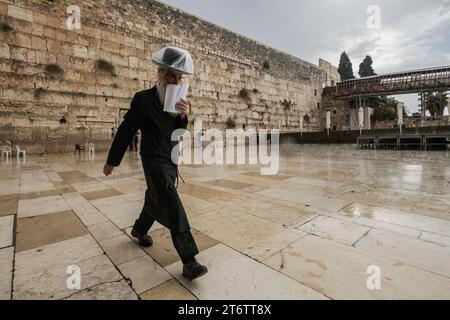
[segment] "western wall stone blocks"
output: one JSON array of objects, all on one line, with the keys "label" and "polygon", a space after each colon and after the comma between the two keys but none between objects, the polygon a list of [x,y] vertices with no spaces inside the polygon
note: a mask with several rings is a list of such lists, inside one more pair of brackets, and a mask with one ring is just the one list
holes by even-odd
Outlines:
[{"label": "western wall stone blocks", "polygon": [[45,79],[47,80],[43,83],[40,83],[40,85],[49,91],[64,91],[66,88],[66,86],[61,83],[57,80],[51,79]]},{"label": "western wall stone blocks", "polygon": [[32,36],[32,43],[31,45],[33,49],[45,51],[47,48],[46,44],[46,40],[40,37],[36,36]]},{"label": "western wall stone blocks", "polygon": [[117,65],[116,71],[118,76],[121,77],[130,78],[130,69],[126,67],[118,66]]},{"label": "western wall stone blocks", "polygon": [[33,22],[38,24],[45,25],[46,25],[47,20],[47,16],[45,14],[35,11],[33,11]]},{"label": "western wall stone blocks", "polygon": [[[34,1],[26,8],[33,11],[33,22],[15,18],[10,19],[17,27],[16,32],[31,38],[31,47],[26,39],[18,39],[22,46],[17,46],[15,36],[5,40],[0,47],[0,59],[13,59],[14,72],[30,75],[20,81],[37,82],[45,88],[50,80],[44,77],[42,65],[56,63],[64,69],[65,75],[62,80],[51,82],[52,93],[45,94],[40,101],[27,101],[19,105],[14,101],[15,110],[41,114],[38,122],[45,125],[48,103],[61,108],[70,106],[68,128],[76,124],[77,111],[96,109],[91,120],[100,122],[88,122],[87,126],[103,127],[101,119],[110,118],[120,122],[118,109],[127,107],[134,92],[154,86],[157,68],[150,59],[152,53],[164,45],[178,45],[191,51],[196,64],[196,74],[190,78],[190,98],[195,104],[195,115],[205,115],[205,122],[214,119],[220,127],[230,117],[241,117],[236,122],[258,125],[276,126],[287,123],[293,131],[298,124],[299,111],[309,113],[313,120],[311,110],[316,108],[315,103],[321,99],[313,96],[316,85],[288,75],[309,74],[309,70],[299,70],[305,66],[309,68],[308,63],[300,64],[297,60],[254,44],[249,40],[202,21],[194,32],[180,30],[176,34],[176,43],[171,41],[176,24],[171,22],[161,25],[162,14],[166,17],[171,15],[170,9],[142,14],[143,10],[136,7],[136,3],[125,5],[129,16],[122,14],[120,10],[109,17],[107,0],[97,0],[95,11],[85,2],[79,2],[83,15],[82,30],[68,31],[65,24],[66,14],[48,14]],[[94,62],[100,58],[114,64],[117,76],[94,73]],[[230,50],[214,47],[211,40],[213,33],[222,38],[230,40]],[[279,63],[271,65],[270,71],[262,71],[261,62],[267,54]],[[286,113],[280,103],[284,99],[295,102],[295,107]],[[237,95],[242,88],[247,88],[251,99],[245,101]],[[0,61],[0,70],[11,70],[8,65]],[[126,21],[132,15],[134,21],[128,23],[133,29],[119,21]],[[58,121],[49,116],[47,123],[59,125]],[[237,37],[241,47],[237,52],[234,44]],[[62,0],[56,7],[63,8],[68,1]],[[149,4],[143,2],[141,7],[145,8]],[[18,87],[26,85],[14,82]],[[207,51],[214,56],[206,56]],[[29,103],[39,103],[35,107]],[[103,89],[95,91],[96,87]],[[0,2],[1,9],[4,2]]]},{"label": "western wall stone blocks", "polygon": [[121,56],[117,54],[111,54],[110,62],[116,65],[127,66],[128,66],[128,57]]},{"label": "western wall stone blocks", "polygon": [[78,44],[85,46],[90,46],[90,38],[82,35],[79,35],[78,38]]},{"label": "western wall stone blocks", "polygon": [[0,62],[0,72],[11,72],[11,67],[10,63],[2,62]]},{"label": "western wall stone blocks", "polygon": [[101,44],[101,39],[90,37],[89,38],[89,47],[91,47],[100,48]]},{"label": "western wall stone blocks", "polygon": [[84,35],[90,37],[101,39],[102,37],[102,30],[97,28],[85,25],[82,27],[83,33]]},{"label": "western wall stone blocks", "polygon": [[64,43],[64,42],[60,44],[60,50],[61,54],[68,56],[74,54],[74,45],[69,43]]},{"label": "western wall stone blocks", "polygon": [[88,96],[84,96],[78,97],[77,102],[78,105],[82,105],[87,107],[91,107],[98,108],[98,105],[96,101],[96,96],[92,95],[86,95]]},{"label": "western wall stone blocks", "polygon": [[36,59],[36,63],[41,64],[48,64],[49,62],[48,57],[46,52],[42,51],[36,51],[35,55]]},{"label": "western wall stone blocks", "polygon": [[0,43],[0,58],[6,59],[10,59],[10,52],[8,44],[4,43]]},{"label": "western wall stone blocks", "polygon": [[11,99],[18,101],[24,102],[25,101],[33,101],[34,97],[34,90],[26,89],[21,89],[19,92],[15,91],[15,97]]},{"label": "western wall stone blocks", "polygon": [[105,97],[112,96],[112,91],[113,91],[111,87],[109,86],[96,86],[96,95],[99,96]]},{"label": "western wall stone blocks", "polygon": [[136,39],[136,48],[144,50],[144,40]]},{"label": "western wall stone blocks", "polygon": [[112,62],[112,53],[101,49],[99,47],[98,52],[98,59],[101,59]]},{"label": "western wall stone blocks", "polygon": [[6,3],[0,2],[0,14],[3,15],[7,15],[8,9],[8,4]]},{"label": "western wall stone blocks", "polygon": [[11,59],[19,61],[27,62],[27,50],[26,48],[16,47],[12,47],[10,50],[11,55]]},{"label": "western wall stone blocks", "polygon": [[97,48],[89,47],[88,48],[88,59],[94,60],[98,60],[97,59],[99,55],[99,52]]},{"label": "western wall stone blocks", "polygon": [[31,48],[31,37],[27,35],[19,33],[16,33],[15,38],[15,45],[19,47]]},{"label": "western wall stone blocks", "polygon": [[56,29],[55,32],[56,36],[56,40],[59,41],[64,42],[62,41],[67,41],[67,32],[63,30]]},{"label": "western wall stone blocks", "polygon": [[74,45],[73,48],[73,55],[76,57],[83,58],[87,58],[88,56],[88,51],[87,47],[80,45]]},{"label": "western wall stone blocks", "polygon": [[66,105],[75,104],[76,102],[76,98],[72,95],[65,93],[67,94],[62,94],[58,92],[53,92],[51,93],[50,94],[51,102],[54,103]]},{"label": "western wall stone blocks", "polygon": [[140,49],[136,48],[136,56],[140,59],[147,59],[150,55],[149,53],[145,52],[145,50]]},{"label": "western wall stone blocks", "polygon": [[122,44],[121,46],[120,44],[119,54],[125,56],[136,56],[136,49],[137,48],[133,47],[126,46]]},{"label": "western wall stone blocks", "polygon": [[47,51],[48,51],[52,53],[59,53],[60,51],[60,42],[59,42],[55,40],[48,39],[46,40],[47,46]]},{"label": "western wall stone blocks", "polygon": [[129,67],[132,68],[138,68],[139,66],[139,59],[136,57],[130,56],[129,59]]},{"label": "western wall stone blocks", "polygon": [[125,23],[129,29],[133,29],[134,25],[133,23],[129,21],[125,21]]},{"label": "western wall stone blocks", "polygon": [[44,37],[48,38],[49,39],[56,39],[56,30],[53,28],[47,26],[43,26],[43,32]]},{"label": "western wall stone blocks", "polygon": [[32,23],[25,20],[13,19],[9,19],[8,23],[15,32],[18,32],[26,34],[30,34],[32,31]]},{"label": "western wall stone blocks", "polygon": [[106,30],[99,30],[101,39],[107,41],[114,42],[118,42],[117,40],[121,38],[119,37],[118,37],[113,33]]},{"label": "western wall stone blocks", "polygon": [[96,83],[97,79],[98,78],[101,76],[95,73],[81,73],[80,76],[80,82],[87,83],[89,84]]},{"label": "western wall stone blocks", "polygon": [[116,89],[111,92],[112,97],[124,99],[128,99],[128,98],[130,95],[129,90],[127,89]]},{"label": "western wall stone blocks", "polygon": [[141,80],[148,80],[148,76],[147,71],[139,70],[138,71],[138,79]]},{"label": "western wall stone blocks", "polygon": [[66,27],[65,23],[63,23],[62,19],[58,17],[50,15],[49,14],[46,18],[45,25],[58,29],[63,29]]},{"label": "western wall stone blocks", "polygon": [[33,23],[32,26],[32,34],[38,36],[43,36],[44,34],[44,29],[43,25],[35,23]]},{"label": "western wall stone blocks", "polygon": [[17,19],[24,20],[25,20],[29,22],[33,22],[33,12],[14,5],[8,5],[8,16],[10,16]]},{"label": "western wall stone blocks", "polygon": [[136,69],[130,68],[129,71],[129,77],[133,79],[138,78],[138,70]]},{"label": "western wall stone blocks", "polygon": [[102,40],[101,43],[101,48],[104,50],[109,51],[115,53],[116,53],[119,51],[120,45],[116,43],[110,41],[104,40]]},{"label": "western wall stone blocks", "polygon": [[30,64],[35,64],[36,62],[36,51],[34,50],[27,50],[27,62]]},{"label": "western wall stone blocks", "polygon": [[124,44],[128,46],[135,47],[136,47],[136,39],[134,38],[129,37],[125,35],[124,38]]},{"label": "western wall stone blocks", "polygon": [[65,41],[70,42],[75,44],[79,44],[78,39],[79,41],[79,34],[75,32],[71,31],[67,31],[66,34],[66,39],[62,41]]},{"label": "western wall stone blocks", "polygon": [[138,67],[141,69],[147,70],[152,73],[155,74],[156,74],[156,68],[155,66],[150,60],[146,59],[141,59],[140,58]]},{"label": "western wall stone blocks", "polygon": [[94,86],[90,83],[86,83],[84,84],[80,84],[80,86],[79,91],[84,93],[88,95],[95,95],[96,91]]},{"label": "western wall stone blocks", "polygon": [[70,62],[70,68],[75,70],[79,70],[81,72],[93,72],[94,70],[94,61],[88,60],[84,58],[73,56],[69,56]]}]

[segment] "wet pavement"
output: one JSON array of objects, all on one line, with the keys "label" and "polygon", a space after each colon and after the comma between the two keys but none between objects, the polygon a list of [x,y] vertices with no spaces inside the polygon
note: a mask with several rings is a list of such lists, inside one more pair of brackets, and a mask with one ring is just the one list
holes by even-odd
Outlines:
[{"label": "wet pavement", "polygon": [[2,159],[0,165],[0,299],[338,299],[450,299],[450,152],[440,152],[359,150],[349,145],[282,145],[279,173],[272,176],[261,176],[258,165],[180,165],[180,171],[186,183],[181,182],[178,188],[200,251],[197,259],[208,267],[210,273],[192,283],[181,277],[181,263],[172,245],[169,231],[157,223],[152,227],[153,247],[141,249],[128,234],[142,207],[146,185],[138,155],[129,151],[111,177],[105,177],[101,172],[107,154],[98,152],[94,157],[72,155],[28,156],[26,160]]}]

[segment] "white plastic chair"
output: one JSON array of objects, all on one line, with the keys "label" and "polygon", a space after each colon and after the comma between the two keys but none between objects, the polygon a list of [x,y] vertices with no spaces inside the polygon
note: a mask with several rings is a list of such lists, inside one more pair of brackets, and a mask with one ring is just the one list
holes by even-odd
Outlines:
[{"label": "white plastic chair", "polygon": [[1,154],[1,158],[3,158],[3,154],[7,155],[6,156],[6,160],[8,160],[10,155],[11,155],[11,147],[10,147],[6,145],[2,145],[4,146],[0,146]]},{"label": "white plastic chair", "polygon": [[26,157],[26,151],[22,149],[17,145],[16,144],[17,158],[21,157],[20,156],[21,153],[24,158]]},{"label": "white plastic chair", "polygon": [[91,152],[94,154],[95,152],[95,145],[93,143],[89,143],[88,146],[88,152],[90,156]]}]

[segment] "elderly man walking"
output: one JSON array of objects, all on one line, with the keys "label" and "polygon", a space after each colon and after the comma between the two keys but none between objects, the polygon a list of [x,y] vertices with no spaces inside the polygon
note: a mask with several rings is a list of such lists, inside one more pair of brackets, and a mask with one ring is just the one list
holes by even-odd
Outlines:
[{"label": "elderly man walking", "polygon": [[186,129],[188,121],[187,116],[191,102],[182,100],[176,104],[177,114],[163,111],[166,88],[167,84],[180,84],[184,74],[188,75],[193,74],[194,66],[191,55],[185,50],[174,47],[165,47],[155,53],[152,58],[153,62],[158,65],[158,82],[153,88],[136,93],[133,98],[130,107],[117,131],[104,168],[104,174],[108,175],[112,173],[114,167],[119,166],[127,147],[139,129],[141,133],[141,143],[140,152],[147,185],[144,206],[132,229],[131,235],[138,239],[140,245],[146,247],[152,246],[153,242],[148,232],[155,220],[162,224],[170,230],[173,244],[183,263],[183,275],[191,281],[207,273],[207,268],[199,263],[195,258],[198,253],[198,248],[192,235],[185,211],[175,186],[175,179],[178,183],[178,168],[171,158],[172,149],[177,145],[178,141],[171,141],[171,135],[174,130],[182,128]]}]

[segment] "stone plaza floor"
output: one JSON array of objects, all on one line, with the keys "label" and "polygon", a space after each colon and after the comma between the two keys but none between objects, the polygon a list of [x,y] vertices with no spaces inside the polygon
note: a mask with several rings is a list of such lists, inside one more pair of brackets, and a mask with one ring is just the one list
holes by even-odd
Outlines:
[{"label": "stone plaza floor", "polygon": [[[127,152],[120,166],[107,178],[101,173],[107,153],[96,153],[95,159],[71,154],[27,157],[25,161],[14,158],[0,161],[0,299],[293,299],[450,299],[450,152],[374,151],[358,150],[352,145],[284,145],[281,149],[280,172],[273,176],[261,176],[257,165],[181,165],[180,171],[186,183],[181,182],[178,188],[200,251],[197,259],[208,267],[209,273],[196,281],[188,282],[181,276],[181,263],[172,245],[169,231],[156,222],[152,229],[153,247],[143,249],[129,236],[130,228],[141,211],[146,185],[137,153]],[[79,289],[72,287],[76,270],[80,270]],[[369,284],[377,284],[376,275],[380,276],[380,286],[375,288]]]}]

